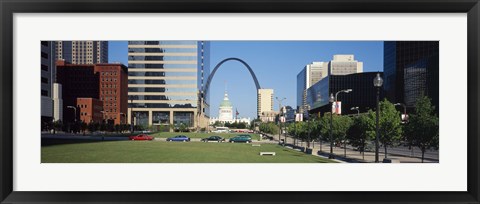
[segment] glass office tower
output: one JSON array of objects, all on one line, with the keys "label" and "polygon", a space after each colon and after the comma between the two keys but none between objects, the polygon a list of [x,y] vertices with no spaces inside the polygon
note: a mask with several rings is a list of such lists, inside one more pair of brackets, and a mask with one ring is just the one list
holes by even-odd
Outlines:
[{"label": "glass office tower", "polygon": [[439,41],[384,41],[384,89],[386,93],[386,97],[393,103],[405,103],[409,109],[413,109],[415,103],[419,96],[425,95],[431,98],[433,104],[436,108],[437,114],[439,106]]},{"label": "glass office tower", "polygon": [[[199,96],[209,75],[209,42],[201,41],[129,41],[128,46],[128,76],[128,84],[129,106],[128,114],[129,122],[146,127],[149,126],[167,126],[173,124],[176,128],[182,125],[190,128],[199,126],[200,117],[208,117],[208,98],[200,100]],[[202,100],[203,104],[199,104]]]}]

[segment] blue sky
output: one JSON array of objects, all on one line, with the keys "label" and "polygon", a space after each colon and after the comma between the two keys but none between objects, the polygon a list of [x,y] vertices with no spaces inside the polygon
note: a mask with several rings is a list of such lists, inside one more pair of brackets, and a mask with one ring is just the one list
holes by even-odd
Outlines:
[{"label": "blue sky", "polygon": [[[364,72],[383,71],[383,41],[211,41],[211,57],[210,62],[211,70],[221,61],[226,58],[235,57],[242,59],[253,69],[261,87],[274,89],[274,97],[286,98],[281,104],[296,107],[296,76],[306,65],[314,61],[330,61],[335,54],[355,54],[355,59],[364,63]],[[256,114],[256,90],[253,79],[248,71],[239,61],[228,61],[218,69],[210,85],[210,92],[211,116],[218,117],[218,106],[223,99],[223,95],[226,88],[234,108],[238,110],[240,117],[249,117],[253,118]],[[109,61],[128,64],[128,50],[126,41],[109,41]],[[278,102],[274,100],[274,110],[278,110]]]}]

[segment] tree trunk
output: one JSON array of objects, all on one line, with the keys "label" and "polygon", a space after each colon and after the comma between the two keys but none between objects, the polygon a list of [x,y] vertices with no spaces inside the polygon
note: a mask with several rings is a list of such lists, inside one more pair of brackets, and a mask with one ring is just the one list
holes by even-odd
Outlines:
[{"label": "tree trunk", "polygon": [[344,156],[346,159],[346,141],[344,141]]},{"label": "tree trunk", "polygon": [[384,147],[385,151],[385,158],[387,158],[387,145],[385,143]]},{"label": "tree trunk", "polygon": [[423,146],[421,149],[422,153],[422,155],[421,159],[422,163],[424,163],[424,159],[425,149]]}]

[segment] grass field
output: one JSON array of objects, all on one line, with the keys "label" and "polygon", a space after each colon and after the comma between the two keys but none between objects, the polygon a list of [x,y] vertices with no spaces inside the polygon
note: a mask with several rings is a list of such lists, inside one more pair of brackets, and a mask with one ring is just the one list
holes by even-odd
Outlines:
[{"label": "grass field", "polygon": [[[225,143],[175,142],[141,141],[112,141],[110,142],[89,142],[65,144],[57,144],[42,146],[41,151],[41,159],[42,163],[323,163],[332,161],[315,156],[309,155],[289,149],[273,144],[263,144],[259,147],[253,147],[252,144],[238,143],[237,144]],[[276,152],[276,156],[259,156],[260,151]]]},{"label": "grass field", "polygon": [[184,135],[190,138],[207,138],[207,137],[215,135],[220,136],[226,139],[228,139],[237,135],[242,134],[247,134],[252,136],[252,140],[259,140],[259,136],[258,134],[244,133],[189,133],[171,132],[159,132],[161,133],[150,134],[158,138],[166,138],[173,137],[177,135]]}]

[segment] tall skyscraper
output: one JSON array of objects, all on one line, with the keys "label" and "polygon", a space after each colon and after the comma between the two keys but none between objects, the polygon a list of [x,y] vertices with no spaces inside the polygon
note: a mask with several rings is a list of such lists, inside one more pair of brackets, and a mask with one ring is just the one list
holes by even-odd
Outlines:
[{"label": "tall skyscraper", "polygon": [[257,115],[261,117],[264,115],[268,114],[273,111],[273,98],[274,90],[272,89],[260,89],[258,90],[257,101]]},{"label": "tall skyscraper", "polygon": [[42,129],[44,129],[48,123],[53,122],[53,96],[52,92],[53,88],[53,83],[55,79],[55,73],[54,54],[55,54],[52,42],[48,41],[41,41],[41,115]]},{"label": "tall skyscraper", "polygon": [[201,92],[210,73],[209,66],[209,42],[201,41],[129,41],[128,46],[128,61],[129,65],[128,74],[128,87],[129,103],[128,118],[136,117],[135,121],[137,125],[150,126],[156,126],[172,124],[177,127],[182,124],[191,128],[203,124],[208,125],[208,120],[201,119],[209,116],[209,102],[208,98],[201,100]]},{"label": "tall skyscraper", "polygon": [[304,107],[307,103],[306,102],[306,90],[312,85],[324,78],[324,77],[328,76],[328,67],[329,63],[327,62],[312,62],[311,64],[307,64],[297,76],[297,110],[300,110],[300,112],[303,112]]},{"label": "tall skyscraper", "polygon": [[69,63],[76,64],[89,64],[108,63],[108,41],[56,41],[56,59],[60,60],[64,60]]},{"label": "tall skyscraper", "polygon": [[387,99],[394,103],[403,103],[409,108],[413,108],[419,96],[426,95],[432,99],[432,103],[436,108],[437,114],[439,105],[439,41],[386,41],[384,45],[384,88]]}]

